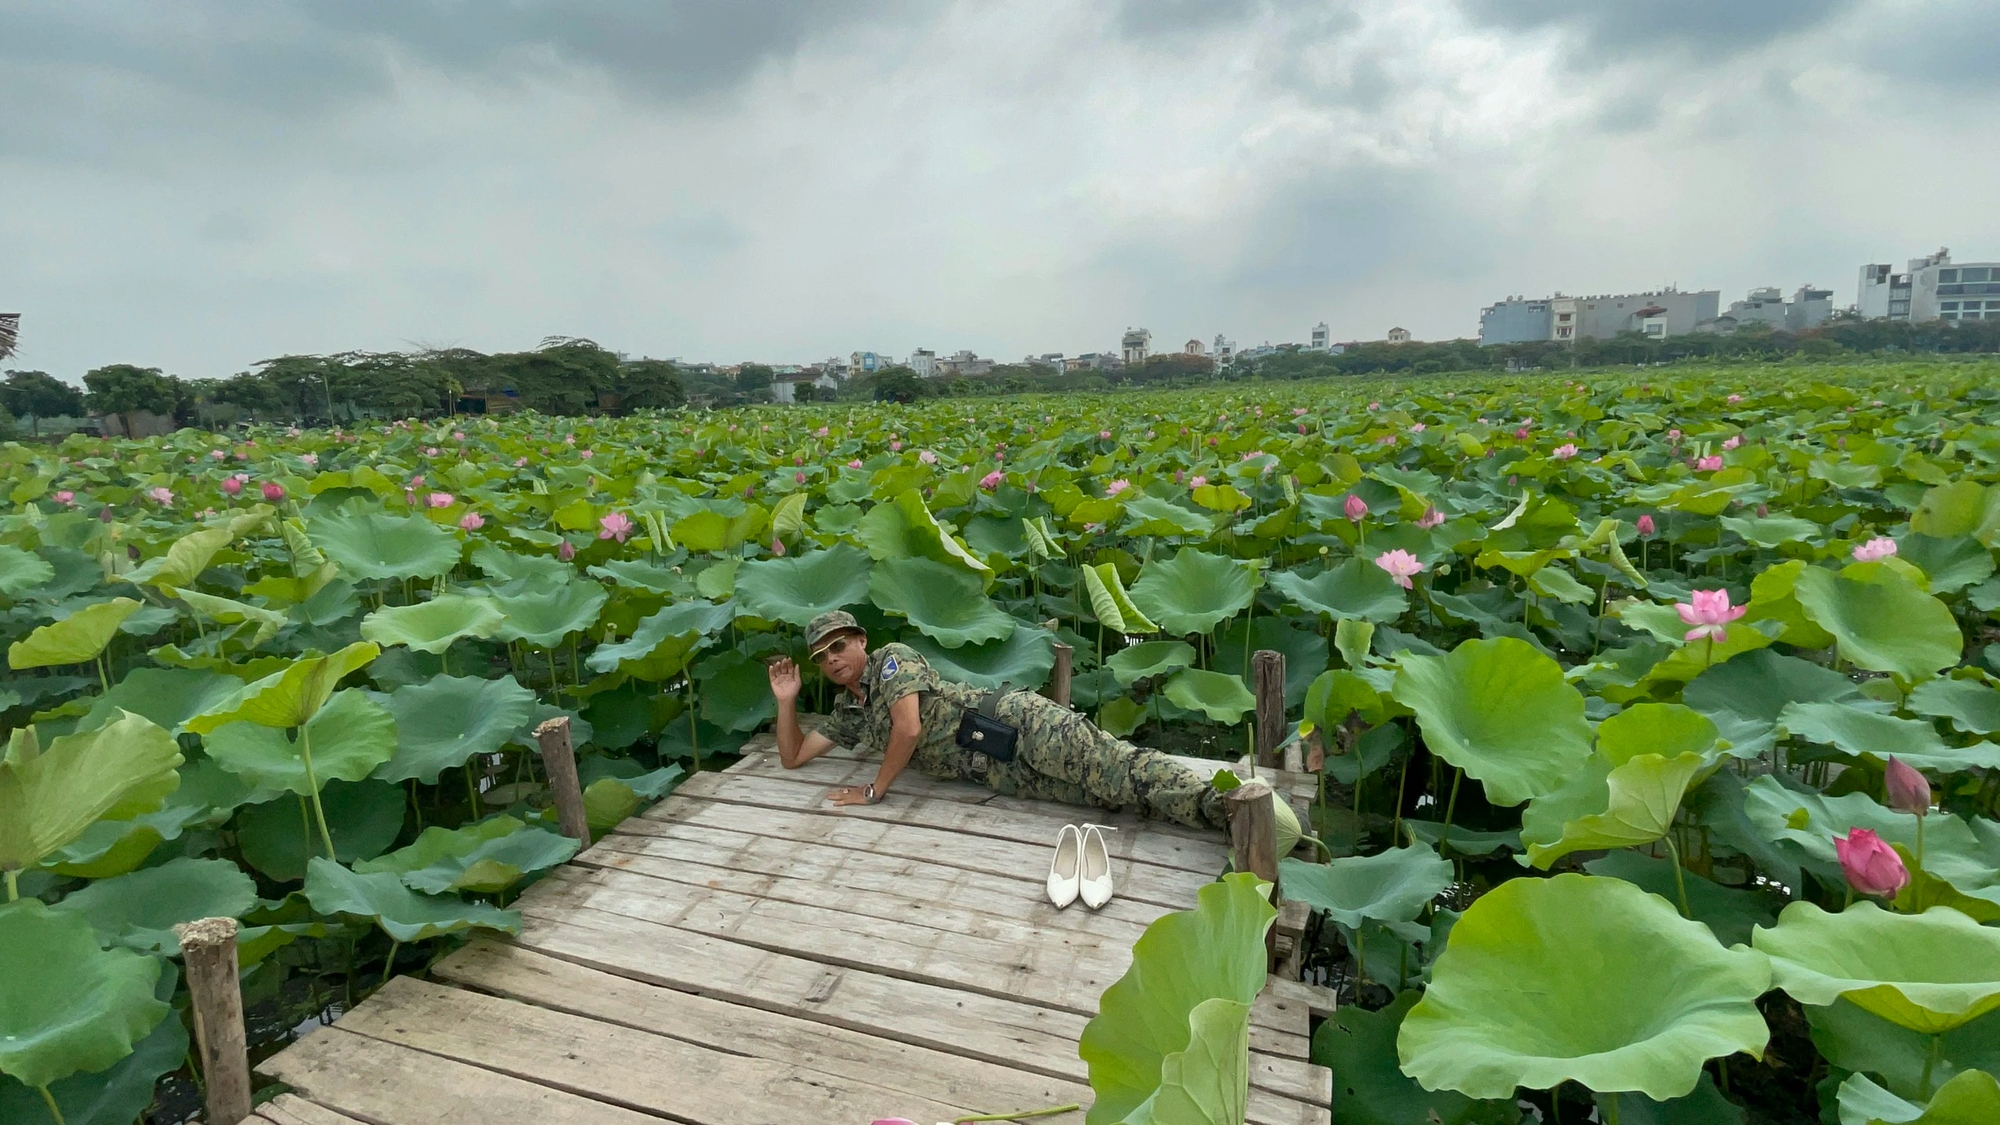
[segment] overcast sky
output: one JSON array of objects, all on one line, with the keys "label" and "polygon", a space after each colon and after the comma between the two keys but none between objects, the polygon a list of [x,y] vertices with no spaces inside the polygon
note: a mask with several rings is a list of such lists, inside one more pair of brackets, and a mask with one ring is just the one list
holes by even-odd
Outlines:
[{"label": "overcast sky", "polygon": [[1863,261],[1899,262],[1947,244],[1960,259],[2000,259],[2000,4],[1982,0],[1435,0],[1293,3],[1269,0],[966,0],[636,0],[590,3],[297,0],[64,3],[0,1],[0,310],[24,313],[18,364],[76,380],[90,366],[127,361],[191,377],[227,375],[274,354],[442,345],[513,351],[565,333],[635,355],[802,363],[856,350],[969,349],[1001,358],[1114,348],[1126,325],[1150,327],[1157,347],[1224,333],[1241,343],[1300,341],[1323,319],[1338,339],[1379,339],[1394,324],[1429,339],[1476,334],[1478,307],[1506,295],[1681,288],[1829,285],[1846,305]]}]

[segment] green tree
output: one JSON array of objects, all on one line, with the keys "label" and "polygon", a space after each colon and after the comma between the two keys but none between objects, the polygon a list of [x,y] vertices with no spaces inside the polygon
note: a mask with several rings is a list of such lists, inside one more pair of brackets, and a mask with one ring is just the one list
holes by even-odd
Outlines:
[{"label": "green tree", "polygon": [[740,366],[736,379],[736,387],[739,393],[748,396],[760,391],[768,391],[773,381],[773,369],[763,364],[745,363]]},{"label": "green tree", "polygon": [[623,409],[670,408],[681,406],[686,402],[687,394],[678,369],[670,360],[640,359],[620,363],[615,386]]},{"label": "green tree", "polygon": [[15,370],[7,373],[4,385],[0,385],[0,401],[8,412],[17,417],[28,416],[34,419],[34,432],[39,435],[39,422],[44,418],[82,415],[84,408],[84,396],[80,390],[42,371],[30,370]]},{"label": "green tree", "polygon": [[871,396],[875,401],[910,402],[926,397],[930,389],[923,378],[912,369],[905,366],[894,366],[877,371],[871,381]]},{"label": "green tree", "polygon": [[127,364],[116,364],[94,369],[84,375],[86,408],[99,415],[119,415],[128,435],[133,432],[133,413],[146,412],[170,416],[175,413],[179,395],[178,380],[165,375],[157,368],[142,368]]}]

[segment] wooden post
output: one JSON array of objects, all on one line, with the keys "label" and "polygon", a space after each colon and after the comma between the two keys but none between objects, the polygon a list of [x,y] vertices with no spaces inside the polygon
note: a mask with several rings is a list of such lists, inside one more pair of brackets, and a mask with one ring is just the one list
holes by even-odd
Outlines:
[{"label": "wooden post", "polygon": [[1053,645],[1055,661],[1051,678],[1049,696],[1056,702],[1066,707],[1070,705],[1073,662],[1073,647],[1065,643],[1057,642]]},{"label": "wooden post", "polygon": [[206,1093],[206,1120],[213,1125],[236,1125],[251,1114],[252,1102],[237,952],[238,924],[234,918],[219,917],[177,925],[186,971]]},{"label": "wooden post", "polygon": [[558,716],[539,724],[533,733],[539,744],[557,812],[561,833],[579,841],[587,847],[590,842],[590,832],[573,749],[570,738],[570,723],[567,716]]},{"label": "wooden post", "polygon": [[1252,656],[1252,666],[1255,698],[1256,745],[1259,766],[1276,769],[1280,763],[1275,752],[1284,737],[1286,727],[1284,686],[1286,658],[1282,653],[1270,650],[1258,650]]},{"label": "wooden post", "polygon": [[[1253,872],[1273,884],[1273,905],[1279,904],[1278,859],[1276,844],[1276,824],[1273,802],[1278,799],[1270,784],[1262,779],[1251,779],[1223,795],[1230,828],[1233,870]],[[1278,962],[1276,929],[1266,930],[1267,966]]]}]

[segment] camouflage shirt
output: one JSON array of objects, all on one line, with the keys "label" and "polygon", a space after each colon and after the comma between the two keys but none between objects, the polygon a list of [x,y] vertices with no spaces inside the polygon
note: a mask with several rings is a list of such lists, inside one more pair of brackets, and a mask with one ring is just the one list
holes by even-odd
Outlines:
[{"label": "camouflage shirt", "polygon": [[909,765],[931,776],[953,778],[961,776],[966,753],[954,741],[965,708],[977,706],[983,693],[975,687],[944,681],[922,656],[903,643],[889,643],[871,653],[859,685],[866,698],[857,699],[852,692],[842,691],[827,722],[820,730],[834,742],[871,755],[885,752],[892,730],[891,705],[909,694],[918,693],[921,733]]}]

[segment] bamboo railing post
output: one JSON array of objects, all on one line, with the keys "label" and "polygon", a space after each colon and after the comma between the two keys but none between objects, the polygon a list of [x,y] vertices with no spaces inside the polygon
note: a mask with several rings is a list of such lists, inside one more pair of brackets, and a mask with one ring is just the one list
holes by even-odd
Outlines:
[{"label": "bamboo railing post", "polygon": [[1053,645],[1055,661],[1049,691],[1050,698],[1066,707],[1070,705],[1073,662],[1073,647],[1065,643],[1057,642]]},{"label": "bamboo railing post", "polygon": [[206,1084],[205,1120],[213,1125],[236,1125],[251,1114],[252,1103],[237,949],[238,924],[234,918],[220,917],[176,925],[185,965],[202,1071]]},{"label": "bamboo railing post", "polygon": [[578,772],[570,736],[570,724],[568,716],[559,716],[545,721],[536,727],[534,735],[540,747],[544,765],[557,812],[560,832],[589,846],[590,834]]},{"label": "bamboo railing post", "polygon": [[1275,750],[1284,738],[1286,725],[1284,688],[1286,659],[1283,653],[1270,650],[1258,650],[1253,654],[1252,665],[1255,699],[1256,746],[1259,767],[1276,769],[1280,764]]},{"label": "bamboo railing post", "polygon": [[[1275,906],[1280,900],[1278,881],[1278,858],[1276,843],[1276,820],[1273,802],[1279,798],[1269,783],[1261,779],[1250,779],[1223,795],[1230,830],[1233,870],[1252,872],[1273,884],[1272,901]],[[1267,965],[1277,963],[1277,953],[1275,928],[1266,930]]]}]

